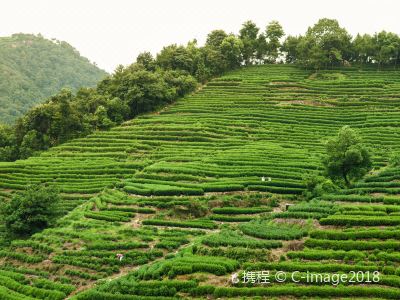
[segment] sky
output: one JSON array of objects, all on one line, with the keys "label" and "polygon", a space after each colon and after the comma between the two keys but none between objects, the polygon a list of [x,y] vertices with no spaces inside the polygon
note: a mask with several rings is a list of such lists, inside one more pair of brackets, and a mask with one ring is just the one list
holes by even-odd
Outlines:
[{"label": "sky", "polygon": [[237,33],[245,20],[252,20],[263,30],[270,21],[277,20],[282,24],[286,34],[302,34],[321,17],[334,18],[352,34],[361,33],[372,33],[383,30],[390,31],[400,34],[400,24],[399,20],[400,0],[336,0],[332,1],[320,0],[196,0],[146,0],[142,1],[124,0],[1,0],[0,15],[0,36],[8,36],[14,33],[40,33],[47,38],[54,38],[68,42],[83,55],[106,71],[112,72],[118,64],[126,65],[132,63],[140,52],[147,51],[156,54],[164,46],[175,43],[184,44],[195,38],[200,44],[204,43],[208,33],[215,29],[222,29],[229,33]]}]

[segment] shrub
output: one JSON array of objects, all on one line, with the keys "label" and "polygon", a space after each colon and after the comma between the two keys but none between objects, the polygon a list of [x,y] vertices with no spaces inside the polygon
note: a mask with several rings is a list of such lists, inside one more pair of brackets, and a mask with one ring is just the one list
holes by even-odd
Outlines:
[{"label": "shrub", "polygon": [[299,258],[307,260],[331,260],[329,259],[338,260],[361,260],[365,259],[367,255],[361,251],[353,250],[348,251],[340,250],[306,250],[302,251],[296,251],[288,252],[287,255],[289,258],[294,259]]},{"label": "shrub", "polygon": [[51,225],[57,216],[57,211],[55,208],[60,199],[57,191],[52,187],[36,185],[37,186],[28,186],[26,190],[13,196],[10,202],[2,207],[1,211],[7,231],[12,235],[24,236],[37,232]]},{"label": "shrub", "polygon": [[341,240],[335,241],[337,240],[315,239],[310,238],[305,241],[305,246],[312,248],[319,248],[339,250],[344,250],[348,251],[353,250],[372,250],[379,249],[383,250],[388,249],[400,250],[400,242],[394,241],[367,241],[359,240],[355,241],[349,240]]},{"label": "shrub", "polygon": [[248,216],[237,216],[219,215],[211,215],[209,218],[212,220],[224,222],[248,222],[254,219],[254,217]]},{"label": "shrub", "polygon": [[237,232],[225,230],[220,233],[216,234],[209,235],[202,239],[202,243],[206,245],[211,247],[226,246],[256,248],[263,248],[267,249],[272,248],[277,248],[282,246],[282,243],[279,241],[264,241],[251,238],[241,235]]},{"label": "shrub", "polygon": [[379,287],[353,286],[342,286],[338,288],[334,286],[296,286],[283,284],[278,286],[273,286],[265,288],[261,287],[241,288],[218,287],[214,289],[213,297],[236,297],[240,296],[245,297],[263,296],[272,297],[286,296],[301,297],[348,297],[352,298],[357,297],[372,297],[392,299],[400,299],[400,292],[397,288]]},{"label": "shrub", "polygon": [[321,218],[320,221],[321,225],[325,225],[348,226],[395,226],[400,224],[400,217],[396,216],[390,217],[391,216],[386,217],[364,216],[342,215],[333,215],[326,218]]},{"label": "shrub", "polygon": [[270,207],[223,207],[221,208],[214,208],[213,207],[212,212],[216,214],[256,214],[265,212],[269,212],[273,209]]},{"label": "shrub", "polygon": [[183,221],[165,220],[151,219],[147,219],[142,222],[142,224],[147,225],[169,226],[175,227],[194,228],[213,229],[217,227],[218,226],[214,223],[208,220]]},{"label": "shrub", "polygon": [[270,221],[258,220],[253,221],[239,226],[240,230],[247,235],[253,236],[259,238],[265,239],[280,240],[288,240],[299,239],[306,235],[308,228],[303,226],[286,224],[278,224]]}]

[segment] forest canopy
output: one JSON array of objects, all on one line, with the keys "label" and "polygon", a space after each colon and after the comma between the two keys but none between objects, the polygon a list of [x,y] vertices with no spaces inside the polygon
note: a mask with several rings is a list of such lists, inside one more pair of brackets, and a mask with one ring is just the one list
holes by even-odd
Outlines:
[{"label": "forest canopy", "polygon": [[46,98],[56,93],[63,87],[68,87],[75,91],[80,87],[93,86],[101,79],[107,75],[105,71],[101,70],[87,59],[81,56],[78,51],[67,43],[62,41],[45,39],[41,35],[23,34],[15,34],[10,37],[0,37],[0,122],[11,124],[19,117],[23,115],[28,109],[41,102]]}]

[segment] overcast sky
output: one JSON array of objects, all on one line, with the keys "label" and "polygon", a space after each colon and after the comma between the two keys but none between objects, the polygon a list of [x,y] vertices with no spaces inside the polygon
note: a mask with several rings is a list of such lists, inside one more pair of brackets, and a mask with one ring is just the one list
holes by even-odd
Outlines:
[{"label": "overcast sky", "polygon": [[184,44],[195,37],[200,44],[204,43],[207,33],[214,29],[223,29],[228,32],[237,33],[244,21],[251,19],[263,30],[266,24],[272,20],[279,20],[287,34],[300,34],[322,17],[336,18],[351,33],[372,33],[382,30],[392,31],[400,34],[400,0],[337,0],[331,1],[315,0],[199,0],[145,0],[141,1],[125,0],[1,0],[0,13],[0,36],[6,36],[19,32],[41,34],[48,38],[55,38],[66,41],[79,50],[82,55],[97,63],[100,67],[111,73],[118,64],[128,64],[133,62],[139,53],[146,50],[156,54],[163,46],[174,43]]}]

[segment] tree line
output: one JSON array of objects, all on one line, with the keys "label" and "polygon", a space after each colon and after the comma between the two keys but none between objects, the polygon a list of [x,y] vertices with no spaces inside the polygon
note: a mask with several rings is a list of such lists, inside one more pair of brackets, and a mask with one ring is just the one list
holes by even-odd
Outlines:
[{"label": "tree line", "polygon": [[141,53],[133,64],[126,66],[118,66],[113,74],[100,81],[95,88],[83,88],[74,93],[69,90],[64,89],[41,104],[31,109],[12,126],[0,125],[0,161],[11,161],[21,158],[26,158],[51,147],[75,138],[84,136],[97,130],[106,130],[140,114],[152,111],[192,92],[201,84],[214,77],[245,65],[273,63],[290,63],[314,70],[352,64],[363,65],[375,65],[379,67],[390,66],[397,68],[400,58],[400,37],[396,34],[383,31],[372,35],[366,34],[353,37],[333,19],[321,19],[303,35],[286,37],[282,26],[276,21],[270,22],[263,31],[252,21],[245,22],[238,34],[228,33],[222,30],[215,30],[209,33],[204,46],[198,46],[196,39],[184,45],[173,44],[165,47],[154,57],[148,52]]}]

